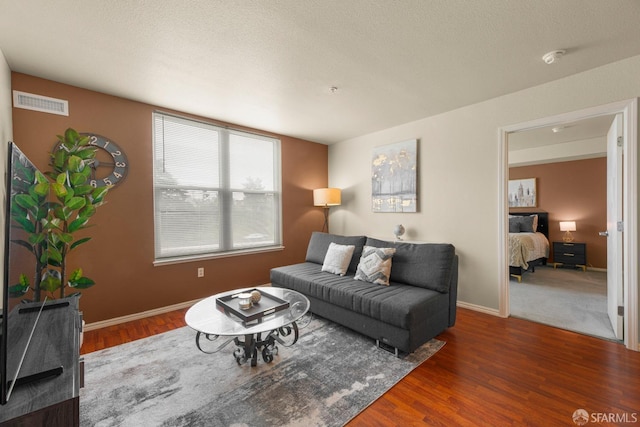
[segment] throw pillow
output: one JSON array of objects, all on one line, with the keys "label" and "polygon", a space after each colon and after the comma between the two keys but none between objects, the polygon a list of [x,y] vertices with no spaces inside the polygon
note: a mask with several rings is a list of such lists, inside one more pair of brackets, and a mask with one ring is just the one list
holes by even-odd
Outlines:
[{"label": "throw pillow", "polygon": [[355,249],[355,245],[341,245],[331,242],[328,249],[323,263],[322,270],[323,271],[344,276],[347,270]]},{"label": "throw pillow", "polygon": [[355,276],[356,280],[364,281],[388,286],[392,262],[392,258],[396,251],[396,248],[380,248],[369,246],[364,246],[362,254]]}]

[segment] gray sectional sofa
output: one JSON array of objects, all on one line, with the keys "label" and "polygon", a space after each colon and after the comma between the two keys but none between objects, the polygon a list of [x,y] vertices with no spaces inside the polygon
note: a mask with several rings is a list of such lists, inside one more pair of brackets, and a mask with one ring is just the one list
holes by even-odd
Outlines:
[{"label": "gray sectional sofa", "polygon": [[[453,245],[445,244],[390,242],[363,236],[343,236],[313,232],[308,247],[305,262],[271,269],[271,285],[296,290],[309,298],[311,312],[345,326],[374,339],[386,346],[408,353],[455,324],[458,274],[458,259]],[[380,248],[389,248],[391,266],[388,286],[372,283],[357,270],[364,249],[369,252],[376,251]],[[344,276],[326,271],[326,257],[331,245],[342,249],[353,246],[353,253]],[[362,280],[355,280],[356,275]]]}]

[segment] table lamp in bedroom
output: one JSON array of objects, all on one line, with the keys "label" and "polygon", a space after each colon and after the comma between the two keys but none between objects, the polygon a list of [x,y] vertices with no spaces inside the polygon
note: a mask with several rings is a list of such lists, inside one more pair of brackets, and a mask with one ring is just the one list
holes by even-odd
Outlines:
[{"label": "table lamp in bedroom", "polygon": [[571,233],[572,231],[576,231],[576,222],[574,221],[562,221],[558,224],[560,224],[560,230],[565,232],[563,239],[564,242],[573,242],[574,238],[572,234]]}]

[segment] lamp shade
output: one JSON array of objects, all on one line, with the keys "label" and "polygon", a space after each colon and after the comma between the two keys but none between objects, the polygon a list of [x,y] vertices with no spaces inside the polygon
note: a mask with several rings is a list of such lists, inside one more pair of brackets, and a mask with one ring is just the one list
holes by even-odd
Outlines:
[{"label": "lamp shade", "polygon": [[562,221],[559,223],[560,227],[560,231],[576,231],[576,222],[574,221]]},{"label": "lamp shade", "polygon": [[337,188],[321,188],[313,190],[314,206],[321,206],[325,207],[332,206],[337,206],[341,204],[341,190]]}]

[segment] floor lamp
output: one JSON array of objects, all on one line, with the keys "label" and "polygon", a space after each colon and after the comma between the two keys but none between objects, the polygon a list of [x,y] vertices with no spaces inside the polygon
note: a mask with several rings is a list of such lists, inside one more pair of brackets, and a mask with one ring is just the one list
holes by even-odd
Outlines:
[{"label": "floor lamp", "polygon": [[339,206],[341,203],[341,190],[337,188],[321,188],[313,190],[314,206],[320,206],[324,208],[324,223],[322,231],[329,231],[328,217],[329,211],[329,207],[334,206]]}]

